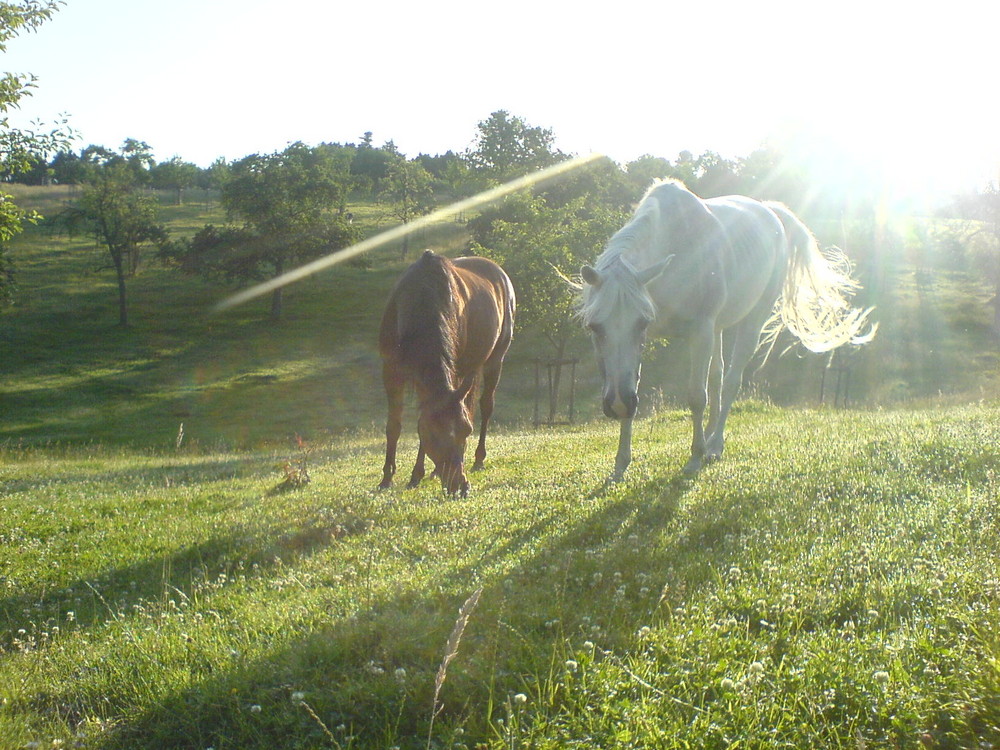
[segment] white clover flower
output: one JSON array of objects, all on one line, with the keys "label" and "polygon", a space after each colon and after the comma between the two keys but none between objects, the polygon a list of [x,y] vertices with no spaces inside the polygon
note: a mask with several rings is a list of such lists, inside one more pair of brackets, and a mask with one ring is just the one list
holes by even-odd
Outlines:
[{"label": "white clover flower", "polygon": [[518,693],[513,696],[513,700],[515,704],[522,705],[527,703],[528,699],[526,695],[522,693]]},{"label": "white clover flower", "polygon": [[723,691],[731,691],[735,689],[735,682],[729,678],[725,678],[721,680],[720,686]]},{"label": "white clover flower", "polygon": [[595,644],[592,641],[588,640],[583,643],[583,648],[586,650],[592,650],[595,648]]},{"label": "white clover flower", "polygon": [[305,693],[300,691],[296,691],[291,694],[291,700],[297,702],[302,702],[305,698]]},{"label": "white clover flower", "polygon": [[395,669],[394,674],[396,680],[401,682],[405,681],[407,674],[405,668],[400,667]]},{"label": "white clover flower", "polygon": [[255,704],[250,706],[250,712],[256,714],[261,713],[262,709],[261,705]]},{"label": "white clover flower", "polygon": [[576,672],[579,666],[578,662],[574,660],[570,659],[565,662],[566,669],[570,672]]},{"label": "white clover flower", "polygon": [[639,630],[637,634],[639,638],[645,638],[649,636],[651,632],[651,628],[648,626],[642,626]]},{"label": "white clover flower", "polygon": [[764,670],[764,665],[759,661],[753,661],[749,667],[749,671],[752,676],[759,676],[763,674]]},{"label": "white clover flower", "polygon": [[886,671],[876,671],[873,676],[876,683],[883,684],[887,683],[889,680],[889,673]]}]

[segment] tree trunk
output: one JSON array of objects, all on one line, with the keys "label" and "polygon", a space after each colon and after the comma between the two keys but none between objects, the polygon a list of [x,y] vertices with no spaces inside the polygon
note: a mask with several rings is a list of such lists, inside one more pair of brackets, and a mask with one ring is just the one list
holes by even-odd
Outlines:
[{"label": "tree trunk", "polygon": [[119,254],[113,254],[113,259],[117,276],[119,303],[119,325],[127,328],[128,324],[127,298],[126,291],[126,271],[124,265],[124,258]]},{"label": "tree trunk", "polygon": [[273,291],[270,315],[271,319],[276,321],[280,319],[282,315],[283,301],[283,288],[279,287]]},{"label": "tree trunk", "polygon": [[[278,287],[273,291],[270,315],[271,320],[276,321],[281,319],[283,308],[283,287]],[[280,277],[283,273],[284,262],[282,258],[275,262],[275,277]]]}]

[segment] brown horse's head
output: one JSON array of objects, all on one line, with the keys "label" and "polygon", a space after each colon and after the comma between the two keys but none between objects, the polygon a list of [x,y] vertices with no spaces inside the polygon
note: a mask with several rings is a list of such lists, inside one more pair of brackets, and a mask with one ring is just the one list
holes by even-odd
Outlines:
[{"label": "brown horse's head", "polygon": [[474,377],[470,377],[458,389],[451,391],[444,396],[422,406],[418,422],[418,432],[422,448],[434,463],[446,493],[466,495],[470,486],[464,471],[464,456],[467,440],[473,429],[472,416],[466,401],[474,383]]}]

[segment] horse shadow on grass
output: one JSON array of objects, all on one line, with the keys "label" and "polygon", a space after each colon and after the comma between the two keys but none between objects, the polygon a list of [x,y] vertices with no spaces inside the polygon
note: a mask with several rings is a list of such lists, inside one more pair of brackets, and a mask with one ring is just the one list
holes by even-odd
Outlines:
[{"label": "horse shadow on grass", "polygon": [[[275,551],[293,546],[303,562],[341,542],[345,549],[381,548],[378,564],[423,565],[429,575],[365,597],[359,587],[357,603],[350,612],[330,613],[329,621],[302,635],[292,635],[255,660],[236,661],[226,668],[192,670],[189,687],[154,697],[147,705],[120,705],[103,708],[116,728],[92,739],[91,745],[105,749],[144,746],[239,748],[339,746],[425,748],[434,699],[434,677],[455,622],[456,609],[475,589],[482,591],[442,690],[437,732],[463,725],[466,744],[487,740],[508,692],[521,688],[524,665],[565,657],[587,637],[615,649],[628,649],[637,625],[655,623],[666,582],[685,581],[689,587],[710,576],[709,568],[730,564],[727,551],[719,549],[693,564],[684,554],[705,547],[705,534],[732,530],[740,521],[715,514],[700,526],[700,536],[668,535],[693,485],[690,481],[655,477],[608,487],[602,485],[550,507],[533,507],[531,518],[506,517],[518,528],[493,544],[488,529],[479,528],[481,553],[465,555],[460,564],[432,560],[419,563],[404,539],[395,544],[361,524],[353,537],[337,540],[322,523],[304,527],[295,537],[283,541],[275,528],[255,539],[223,536],[204,547],[188,550],[171,561],[174,569],[203,567],[207,558],[219,569],[240,556],[268,563]],[[82,704],[71,687],[42,696],[25,697],[25,706],[41,703],[67,717]],[[445,521],[472,507],[443,500],[440,532],[454,545],[468,544],[465,526],[448,532]],[[152,574],[164,561],[150,560],[115,573],[107,582]],[[396,505],[410,504],[423,513],[442,501],[418,492],[402,493]],[[258,574],[265,580],[277,571],[267,567]],[[465,518],[466,524],[486,523],[485,519]]]}]

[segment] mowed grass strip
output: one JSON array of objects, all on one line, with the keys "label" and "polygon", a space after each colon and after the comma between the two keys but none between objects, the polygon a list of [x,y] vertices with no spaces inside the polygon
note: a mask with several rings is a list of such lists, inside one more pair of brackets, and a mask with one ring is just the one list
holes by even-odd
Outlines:
[{"label": "mowed grass strip", "polygon": [[[213,748],[634,747],[984,747],[1000,743],[1000,408],[982,405],[929,411],[793,411],[744,401],[735,412],[726,458],[691,481],[678,476],[689,438],[686,415],[665,411],[637,425],[634,463],[624,484],[606,486],[616,439],[615,424],[600,422],[546,431],[506,431],[494,436],[487,470],[472,476],[473,492],[465,499],[444,498],[436,482],[376,494],[383,442],[375,432],[279,450],[214,453],[196,446],[158,452],[96,446],[53,448],[7,446],[2,451],[0,746],[167,747]],[[431,735],[435,679],[461,605],[480,587],[482,592],[448,669]],[[403,475],[417,448],[409,432],[400,452]]]}]

